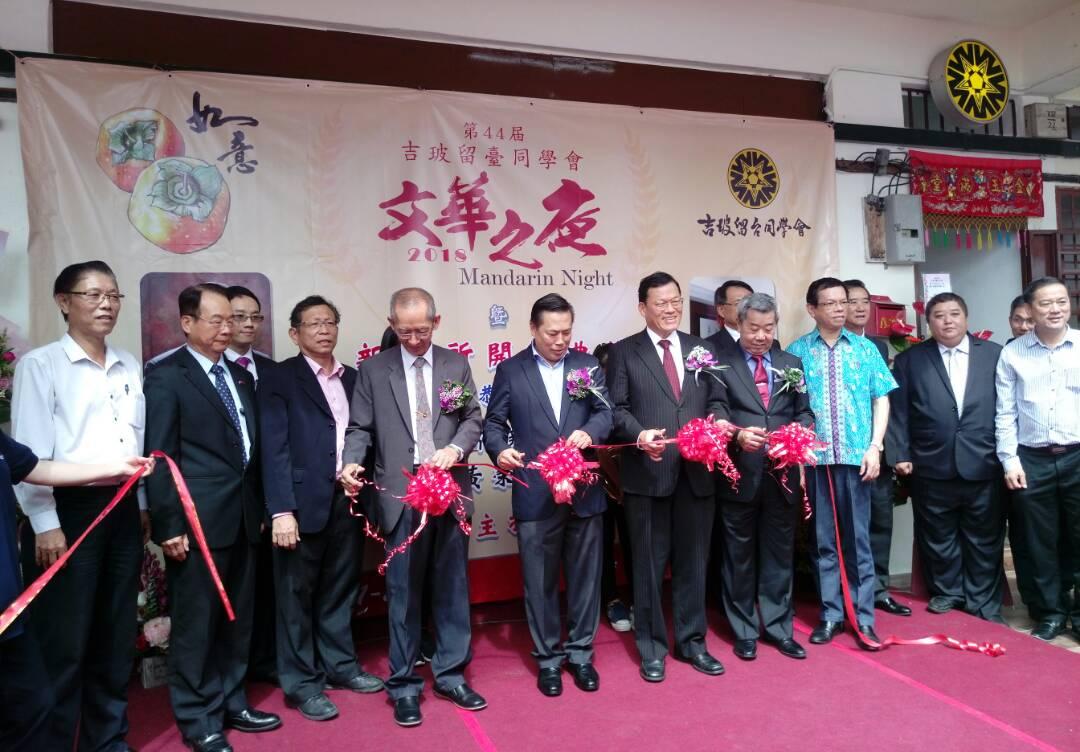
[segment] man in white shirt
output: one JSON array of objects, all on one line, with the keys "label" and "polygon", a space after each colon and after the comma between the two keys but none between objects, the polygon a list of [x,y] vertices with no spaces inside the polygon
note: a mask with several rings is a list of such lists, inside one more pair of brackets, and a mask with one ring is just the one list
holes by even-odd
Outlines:
[{"label": "man in white shirt", "polygon": [[[144,539],[150,532],[144,493],[128,496],[85,541],[29,609],[29,625],[42,649],[47,676],[40,678],[55,687],[56,704],[50,719],[47,749],[78,749],[127,750],[127,691],[137,630],[136,601]],[[115,326],[124,296],[110,267],[98,260],[65,267],[54,282],[54,298],[69,328],[61,340],[29,352],[20,359],[15,378],[12,411],[14,438],[43,459],[76,463],[105,463],[142,454],[145,411],[140,367],[132,355],[105,343]],[[24,579],[31,581],[63,554],[115,495],[118,484],[57,489],[20,484],[16,495],[30,521],[23,538]]]}]

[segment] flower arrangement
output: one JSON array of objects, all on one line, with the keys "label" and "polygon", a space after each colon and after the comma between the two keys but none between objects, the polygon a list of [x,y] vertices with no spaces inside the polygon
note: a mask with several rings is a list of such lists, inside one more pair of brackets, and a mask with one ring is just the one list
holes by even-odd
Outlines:
[{"label": "flower arrangement", "polygon": [[145,547],[140,576],[140,590],[137,601],[138,609],[139,630],[136,640],[136,652],[141,657],[163,655],[167,650],[169,642],[171,623],[168,615],[168,600],[165,575],[162,563],[157,554]]},{"label": "flower arrangement", "polygon": [[451,414],[463,408],[473,396],[472,391],[466,387],[464,383],[452,381],[448,379],[443,381],[438,393],[439,398],[440,408],[443,414]]},{"label": "flower arrangement", "polygon": [[727,366],[718,365],[713,353],[703,346],[700,345],[693,348],[687,356],[685,363],[685,367],[689,370],[694,372],[695,380],[697,384],[698,375],[704,371],[718,380],[717,372],[727,369]]},{"label": "flower arrangement", "polygon": [[918,344],[922,339],[914,335],[915,327],[897,319],[892,324],[889,330],[889,342],[892,348],[897,352],[903,352],[914,344]]},{"label": "flower arrangement", "polygon": [[566,379],[566,388],[571,400],[580,400],[592,395],[598,399],[606,406],[611,407],[593,381],[593,374],[597,367],[595,366],[590,368],[582,368],[570,370]]},{"label": "flower arrangement", "polygon": [[10,422],[11,398],[11,393],[17,357],[15,353],[8,344],[8,334],[6,329],[0,332],[0,424]]},{"label": "flower arrangement", "polygon": [[781,383],[775,392],[779,394],[790,389],[793,393],[801,394],[806,393],[807,387],[805,380],[805,376],[802,370],[794,367],[789,367],[781,369],[771,368]]}]

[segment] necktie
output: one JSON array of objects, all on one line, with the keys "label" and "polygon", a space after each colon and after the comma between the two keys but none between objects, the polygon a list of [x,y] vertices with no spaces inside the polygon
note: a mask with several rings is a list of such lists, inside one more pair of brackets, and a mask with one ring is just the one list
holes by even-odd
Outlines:
[{"label": "necktie", "polygon": [[753,376],[755,385],[765,408],[768,409],[770,396],[769,392],[768,376],[764,366],[764,360],[762,355],[751,355],[755,362],[755,367]]},{"label": "necktie", "polygon": [[663,355],[663,368],[673,392],[674,396],[677,401],[681,400],[681,387],[675,362],[670,350],[671,344],[670,340],[662,339],[659,343],[664,352]]},{"label": "necktie", "polygon": [[220,364],[216,364],[211,367],[210,372],[215,376],[215,386],[220,398],[225,406],[233,425],[241,439],[241,445],[244,465],[246,466],[248,459],[246,447],[243,442],[243,433],[241,427],[239,414],[235,403],[224,376],[224,369]]},{"label": "necktie", "polygon": [[236,359],[235,363],[246,370],[247,370],[252,361],[247,356],[243,356]]},{"label": "necktie", "polygon": [[426,358],[420,357],[414,361],[415,376],[416,410],[415,420],[417,445],[420,463],[428,460],[435,452],[433,437],[433,422],[429,399],[423,369],[426,364]]}]

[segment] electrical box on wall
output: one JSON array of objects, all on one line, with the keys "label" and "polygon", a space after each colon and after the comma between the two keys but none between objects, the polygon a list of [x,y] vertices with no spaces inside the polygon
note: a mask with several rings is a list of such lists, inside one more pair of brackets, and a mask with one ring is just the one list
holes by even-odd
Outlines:
[{"label": "electrical box on wall", "polygon": [[885,260],[887,264],[911,264],[925,262],[924,229],[921,195],[892,194],[885,197]]},{"label": "electrical box on wall", "polygon": [[1049,138],[1064,139],[1068,137],[1067,111],[1066,106],[1057,104],[1033,103],[1024,106],[1025,133],[1028,138]]}]

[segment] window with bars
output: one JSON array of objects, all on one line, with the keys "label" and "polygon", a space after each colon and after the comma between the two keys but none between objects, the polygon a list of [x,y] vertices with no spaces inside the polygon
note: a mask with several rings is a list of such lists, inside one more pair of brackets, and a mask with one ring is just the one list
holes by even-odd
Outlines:
[{"label": "window with bars", "polygon": [[929,90],[910,87],[902,87],[905,127],[913,129],[1017,137],[1017,133],[1015,100],[1010,99],[1004,115],[993,123],[980,126],[974,124],[968,127],[960,127],[947,124],[933,99]]},{"label": "window with bars", "polygon": [[1080,189],[1069,189],[1058,186],[1056,190],[1058,230],[1058,275],[1069,290],[1072,306],[1072,321],[1074,326],[1080,325]]}]

